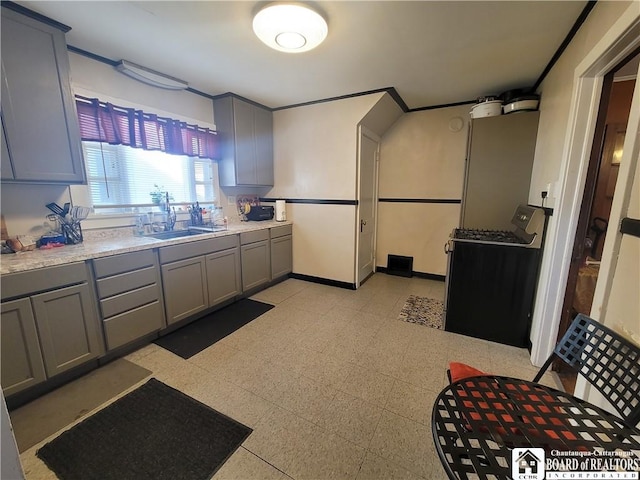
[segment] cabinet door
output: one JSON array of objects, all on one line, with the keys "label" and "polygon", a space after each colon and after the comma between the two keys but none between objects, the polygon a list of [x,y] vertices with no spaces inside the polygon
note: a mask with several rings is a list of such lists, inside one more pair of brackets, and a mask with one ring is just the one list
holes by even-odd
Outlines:
[{"label": "cabinet door", "polygon": [[86,283],[56,290],[32,296],[31,298],[40,340],[47,376],[51,377],[77,366],[99,356],[104,350],[98,328],[99,324],[91,292]]},{"label": "cabinet door", "polygon": [[5,396],[11,395],[45,380],[46,376],[34,318],[29,298],[1,303],[0,331],[1,349],[1,383]]},{"label": "cabinet door", "polygon": [[274,186],[273,145],[273,117],[272,112],[255,106],[254,111],[254,124],[256,156],[255,168],[256,184],[266,186]]},{"label": "cabinet door", "polygon": [[209,306],[213,306],[233,298],[241,293],[241,281],[240,248],[236,248],[210,254],[206,257],[207,279],[209,302]]},{"label": "cabinet door", "polygon": [[235,147],[236,183],[239,185],[256,185],[257,181],[256,174],[256,149],[254,119],[254,106],[235,98],[233,100],[234,125],[235,129]]},{"label": "cabinet door", "polygon": [[162,265],[162,277],[164,297],[168,324],[175,323],[207,308],[209,303],[208,299],[205,257],[200,256],[193,258]]},{"label": "cabinet door", "polygon": [[1,40],[2,44],[2,109],[15,180],[54,183],[83,183],[85,179],[79,131],[74,99],[71,90],[69,76],[69,64],[64,33],[53,27],[24,16],[6,8],[2,8]]},{"label": "cabinet door", "polygon": [[292,235],[271,239],[271,272],[272,280],[288,274],[292,271]]},{"label": "cabinet door", "polygon": [[0,138],[1,145],[1,149],[0,153],[1,157],[0,178],[9,180],[14,179],[13,171],[9,151],[7,145],[6,136],[4,126],[4,120],[2,120],[2,130]]},{"label": "cabinet door", "polygon": [[264,284],[270,281],[270,255],[269,240],[262,241],[241,246],[242,281],[243,291],[246,291]]}]

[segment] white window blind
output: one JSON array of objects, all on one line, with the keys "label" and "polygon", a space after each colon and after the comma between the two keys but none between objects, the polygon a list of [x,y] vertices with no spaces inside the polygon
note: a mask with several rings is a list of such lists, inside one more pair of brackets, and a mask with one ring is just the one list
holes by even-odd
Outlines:
[{"label": "white window blind", "polygon": [[203,204],[214,203],[216,199],[213,160],[164,153],[160,151],[151,151],[120,145],[114,145],[98,142],[83,141],[89,188],[93,205],[97,213],[125,213],[134,212],[139,207],[154,205],[151,194],[158,186],[161,190],[169,192],[172,204],[190,204],[197,201]]}]

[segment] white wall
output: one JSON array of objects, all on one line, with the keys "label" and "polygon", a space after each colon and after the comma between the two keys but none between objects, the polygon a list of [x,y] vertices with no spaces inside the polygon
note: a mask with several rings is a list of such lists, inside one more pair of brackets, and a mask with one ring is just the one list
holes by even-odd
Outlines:
[{"label": "white wall", "polygon": [[[428,199],[461,199],[462,193],[470,106],[453,107],[408,113],[398,120],[383,138],[381,146],[379,176],[379,198]],[[396,203],[380,202],[378,216],[377,266],[387,267],[387,254],[394,254],[414,257],[413,271],[439,275],[446,274],[446,256],[443,247],[451,232],[459,224],[460,204],[420,203]],[[452,119],[461,119],[464,123],[460,130],[454,131],[448,127]]]},{"label": "white wall", "polygon": [[[606,324],[615,329],[632,335],[640,343],[640,239],[625,234],[622,239],[614,278],[607,304],[606,316],[604,320]],[[636,219],[640,219],[640,169],[636,164],[635,178],[627,216]]]},{"label": "white wall", "polygon": [[[572,144],[574,138],[580,138],[586,135],[585,142],[591,142],[593,131],[587,131],[590,120],[586,115],[573,119],[577,99],[580,93],[577,69],[580,65],[603,40],[615,44],[616,38],[608,38],[607,32],[619,21],[626,22],[640,14],[637,2],[598,2],[562,56],[541,85],[540,119],[529,201],[535,204],[538,200],[540,191],[546,189],[546,183],[553,183],[553,188],[547,206],[554,207],[554,214],[550,219],[535,307],[531,337],[533,343],[532,362],[539,366],[549,354],[555,343],[559,318],[566,285],[566,278],[570,254],[570,246],[573,241],[588,159],[588,148],[581,161],[569,161],[579,155],[583,144]],[[640,288],[632,275],[628,280],[635,288],[636,293]],[[597,100],[590,108],[596,108]]]},{"label": "white wall", "polygon": [[[377,93],[368,95],[276,111],[273,118],[274,132],[274,168],[275,186],[265,196],[272,198],[327,200],[356,200],[357,148],[357,125],[384,94]],[[287,203],[287,215],[294,223],[293,245],[294,273],[354,284],[355,280],[354,263],[356,205],[334,205]]]}]

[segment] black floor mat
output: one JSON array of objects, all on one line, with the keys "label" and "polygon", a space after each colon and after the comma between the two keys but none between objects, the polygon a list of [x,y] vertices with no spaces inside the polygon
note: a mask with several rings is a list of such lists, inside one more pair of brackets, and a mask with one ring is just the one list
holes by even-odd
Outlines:
[{"label": "black floor mat", "polygon": [[168,350],[185,359],[189,358],[196,354],[250,322],[274,307],[273,305],[260,302],[249,299],[243,299],[220,310],[214,312],[171,333],[157,339],[154,343]]},{"label": "black floor mat", "polygon": [[62,480],[176,480],[208,480],[251,433],[251,429],[155,379],[151,380],[73,427],[39,449],[37,454],[56,474]]}]

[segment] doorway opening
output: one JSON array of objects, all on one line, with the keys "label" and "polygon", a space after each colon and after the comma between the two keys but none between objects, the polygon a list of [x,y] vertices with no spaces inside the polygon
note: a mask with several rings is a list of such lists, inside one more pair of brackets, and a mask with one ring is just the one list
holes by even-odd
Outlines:
[{"label": "doorway opening", "polygon": [[[590,315],[600,267],[600,263],[607,230],[627,126],[640,58],[637,51],[615,67],[605,77],[582,202],[578,221],[558,333],[558,339],[563,336],[572,320],[579,313]],[[573,394],[578,374],[561,362],[556,362],[553,367],[562,381],[564,389]]]}]

